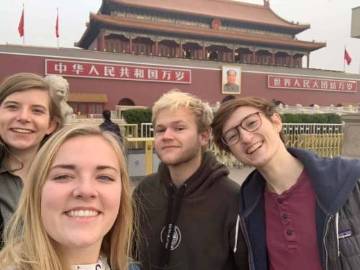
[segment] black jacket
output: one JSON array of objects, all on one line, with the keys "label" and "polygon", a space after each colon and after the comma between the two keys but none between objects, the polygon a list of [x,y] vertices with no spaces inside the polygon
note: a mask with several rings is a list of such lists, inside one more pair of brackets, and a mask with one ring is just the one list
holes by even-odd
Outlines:
[{"label": "black jacket", "polygon": [[[236,225],[238,209],[238,195],[239,185],[228,178],[229,171],[226,167],[218,162],[212,154],[205,153],[200,167],[181,187],[177,188],[172,184],[167,166],[161,164],[157,173],[145,178],[135,190],[134,195],[137,206],[139,218],[139,227],[141,236],[137,250],[143,270],[165,269],[182,270],[218,270],[247,269],[247,253],[241,232],[236,233]],[[173,235],[173,240],[170,242],[166,235]]]},{"label": "black jacket", "polygon": [[[5,226],[15,211],[17,207],[19,198],[23,188],[23,182],[20,177],[15,175],[5,166],[4,161],[6,157],[5,148],[1,146],[1,141],[0,144],[0,242],[2,242],[3,237],[3,231]],[[1,243],[0,246],[1,249]]]},{"label": "black jacket", "polygon": [[[323,269],[359,269],[360,265],[360,186],[359,182],[360,176],[360,160],[348,160],[340,158],[329,159],[319,157],[309,151],[297,149],[289,149],[290,153],[302,162],[306,171],[310,178],[316,197],[316,220],[317,240],[321,262]],[[259,172],[256,170],[249,175],[244,183],[241,187],[240,205],[241,225],[249,251],[249,263],[250,269],[263,270],[268,270],[268,263],[266,243],[265,226],[264,196],[265,181]],[[351,231],[350,237],[342,238],[342,234]]]},{"label": "black jacket", "polygon": [[122,142],[122,137],[120,129],[118,125],[110,120],[106,120],[106,118],[103,123],[100,124],[100,129],[105,131],[109,131],[117,135],[118,136],[120,141]]}]

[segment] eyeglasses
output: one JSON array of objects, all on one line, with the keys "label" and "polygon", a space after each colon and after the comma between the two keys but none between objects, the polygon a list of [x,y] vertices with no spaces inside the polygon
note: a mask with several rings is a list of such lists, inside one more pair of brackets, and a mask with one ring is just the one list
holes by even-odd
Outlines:
[{"label": "eyeglasses", "polygon": [[221,138],[222,142],[227,146],[231,146],[239,142],[241,136],[240,133],[240,128],[248,132],[254,132],[260,128],[262,124],[261,118],[260,115],[260,111],[253,113],[246,116],[239,124],[225,132]]}]

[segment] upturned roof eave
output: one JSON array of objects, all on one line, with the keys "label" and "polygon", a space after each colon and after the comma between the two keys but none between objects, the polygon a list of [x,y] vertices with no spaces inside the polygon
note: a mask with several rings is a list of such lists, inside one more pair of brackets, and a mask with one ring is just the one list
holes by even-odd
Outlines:
[{"label": "upturned roof eave", "polygon": [[267,9],[272,15],[276,17],[281,24],[257,21],[253,20],[246,20],[231,16],[223,16],[216,14],[210,14],[198,11],[190,10],[188,12],[161,7],[150,7],[139,4],[126,2],[127,1],[111,0],[103,0],[101,8],[100,7],[99,12],[103,12],[106,9],[111,7],[110,4],[121,5],[126,5],[131,7],[142,8],[146,8],[161,11],[190,15],[207,17],[214,18],[225,19],[242,23],[247,23],[257,25],[267,26],[269,25],[276,28],[288,30],[292,34],[297,34],[302,32],[310,28],[310,24],[297,24],[288,21],[284,19],[279,16],[269,7],[263,7],[262,5],[247,3],[242,3],[240,2],[236,4],[257,7]]},{"label": "upturned roof eave", "polygon": [[[231,32],[227,33],[214,30],[208,31],[204,29],[192,29],[188,25],[187,28],[176,28],[177,32],[182,35],[190,35],[190,37],[195,36],[209,38],[219,38],[234,41],[258,43],[264,45],[272,45],[285,46],[310,51],[316,50],[325,47],[326,43],[293,40],[291,39],[287,40],[281,39],[275,40],[270,38],[266,39],[261,36],[251,36],[244,34]],[[154,22],[148,23],[139,22],[138,20],[132,19],[132,20],[108,16],[97,14],[91,14],[90,18],[90,22],[87,30],[80,41],[78,42],[78,46],[82,48],[86,48],[91,44],[92,40],[89,40],[90,37],[86,38],[85,34],[90,35],[90,28],[98,24],[107,25],[113,29],[119,29],[123,30],[125,28],[129,29],[153,31],[155,30],[164,33],[174,33],[174,28],[170,26],[164,25],[164,23],[156,25]],[[201,30],[201,33],[195,30]],[[137,25],[133,22],[137,21]],[[89,42],[85,42],[87,38]],[[98,31],[95,28],[94,31]]]}]

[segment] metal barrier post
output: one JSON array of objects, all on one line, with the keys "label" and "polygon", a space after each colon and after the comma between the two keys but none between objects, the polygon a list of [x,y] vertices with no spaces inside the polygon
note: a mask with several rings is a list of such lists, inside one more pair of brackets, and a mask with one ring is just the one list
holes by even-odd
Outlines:
[{"label": "metal barrier post", "polygon": [[138,149],[138,145],[136,144],[145,142],[145,151],[144,155],[145,167],[145,171],[146,175],[153,173],[153,144],[154,138],[136,137],[137,138],[130,137],[126,137],[127,148],[129,149],[131,145],[135,145],[135,149]]},{"label": "metal barrier post", "polygon": [[152,173],[153,173],[153,141],[151,140],[146,140],[145,145],[145,166],[146,174],[148,175]]}]

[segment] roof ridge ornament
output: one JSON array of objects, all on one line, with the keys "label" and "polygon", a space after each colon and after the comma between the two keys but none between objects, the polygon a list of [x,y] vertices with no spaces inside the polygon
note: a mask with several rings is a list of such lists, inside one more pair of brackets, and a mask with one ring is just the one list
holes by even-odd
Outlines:
[{"label": "roof ridge ornament", "polygon": [[219,30],[221,26],[221,19],[219,18],[214,18],[213,20],[212,18],[211,24],[211,28],[217,30]]},{"label": "roof ridge ornament", "polygon": [[265,7],[269,8],[270,6],[270,0],[263,0],[264,2],[264,7]]}]

